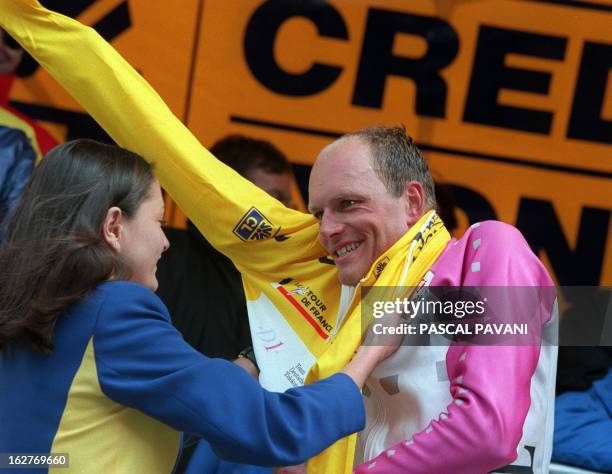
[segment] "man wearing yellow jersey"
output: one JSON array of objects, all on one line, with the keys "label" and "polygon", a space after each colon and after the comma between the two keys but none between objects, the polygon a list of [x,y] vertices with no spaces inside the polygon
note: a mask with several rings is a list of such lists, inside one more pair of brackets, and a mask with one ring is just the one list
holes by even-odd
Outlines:
[{"label": "man wearing yellow jersey", "polygon": [[[0,22],[87,110],[119,144],[154,162],[159,181],[213,246],[228,256],[242,273],[255,352],[261,369],[260,382],[269,389],[281,390],[330,375],[351,358],[362,337],[361,301],[356,287],[441,286],[551,286],[551,279],[516,229],[494,221],[473,226],[460,241],[452,240],[435,212],[432,181],[425,161],[401,127],[370,128],[340,139],[323,150],[312,172],[309,207],[315,216],[289,210],[212,157],[170,111],[142,77],[91,29],[42,7],[34,0],[0,0]],[[350,473],[355,459],[369,462],[356,468],[357,472],[470,473],[503,472],[505,464],[517,462],[508,472],[545,472],[550,453],[555,354],[552,347],[528,346],[448,346],[403,348],[374,374],[365,393],[370,418],[356,450],[355,436],[341,440],[308,463],[309,473]],[[553,298],[541,302],[535,317],[542,326],[554,323]]]}]

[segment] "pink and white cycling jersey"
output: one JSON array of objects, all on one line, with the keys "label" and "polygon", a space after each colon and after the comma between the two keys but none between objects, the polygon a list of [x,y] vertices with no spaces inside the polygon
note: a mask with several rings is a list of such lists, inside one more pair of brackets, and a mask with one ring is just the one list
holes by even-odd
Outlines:
[{"label": "pink and white cycling jersey", "polygon": [[[553,345],[491,346],[442,344],[427,346],[405,346],[378,367],[368,381],[364,391],[367,413],[367,424],[358,441],[356,452],[356,464],[366,462],[355,468],[356,473],[473,474],[493,472],[532,473],[547,473],[552,449],[552,440],[557,347]],[[533,253],[519,231],[509,225],[492,220],[471,226],[460,240],[451,240],[442,254],[424,278],[426,285],[445,286],[552,287],[553,283],[543,265]],[[557,331],[556,301],[551,290],[547,301],[542,301],[539,315],[544,336],[554,338]]]}]

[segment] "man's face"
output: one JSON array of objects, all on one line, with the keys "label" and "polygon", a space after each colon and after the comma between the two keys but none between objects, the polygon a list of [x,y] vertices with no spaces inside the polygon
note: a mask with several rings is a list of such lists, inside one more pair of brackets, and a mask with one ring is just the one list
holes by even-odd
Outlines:
[{"label": "man's face", "polygon": [[290,173],[272,173],[260,168],[256,168],[246,173],[246,178],[267,193],[281,202],[286,206],[290,208],[295,208],[292,197],[292,177]]},{"label": "man's face", "polygon": [[395,197],[389,193],[373,169],[369,144],[361,139],[352,137],[338,141],[325,148],[320,154],[312,170],[309,186],[309,209],[320,222],[320,242],[333,258],[338,269],[340,282],[347,285],[356,285],[364,276],[376,259],[398,240],[409,228],[408,221],[408,199],[405,195]]}]

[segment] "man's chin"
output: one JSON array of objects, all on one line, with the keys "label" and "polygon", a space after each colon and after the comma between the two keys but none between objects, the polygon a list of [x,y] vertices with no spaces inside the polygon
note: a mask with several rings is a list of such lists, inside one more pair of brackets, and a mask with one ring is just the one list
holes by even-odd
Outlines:
[{"label": "man's chin", "polygon": [[361,280],[362,276],[357,276],[354,271],[345,270],[339,269],[338,278],[341,284],[349,286],[357,286]]}]

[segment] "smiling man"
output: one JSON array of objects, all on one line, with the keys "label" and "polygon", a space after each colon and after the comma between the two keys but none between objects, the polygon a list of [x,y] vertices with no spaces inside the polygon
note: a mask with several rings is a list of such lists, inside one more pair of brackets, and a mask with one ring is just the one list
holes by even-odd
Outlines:
[{"label": "smiling man", "polygon": [[[355,472],[464,473],[507,472],[545,472],[550,459],[554,377],[556,349],[537,345],[488,347],[453,344],[447,345],[404,347],[388,361],[380,365],[368,382],[365,392],[369,423],[357,442],[356,461],[366,463],[356,468]],[[324,148],[317,159],[311,175],[309,208],[318,220],[320,242],[334,259],[340,282],[346,285],[372,284],[371,272],[378,272],[377,281],[399,264],[401,271],[391,278],[394,285],[404,284],[409,286],[550,287],[552,283],[546,271],[517,230],[508,225],[491,221],[473,225],[459,241],[450,239],[443,225],[431,210],[436,207],[433,182],[425,160],[403,127],[370,127],[347,135]],[[553,292],[545,292],[539,317],[545,331],[557,331]],[[411,277],[413,266],[437,239],[443,242],[442,247],[432,252],[427,263]],[[416,227],[422,229],[416,236],[410,231]],[[378,271],[380,262],[385,262],[382,272]]]},{"label": "smiling man", "polygon": [[416,223],[426,211],[435,208],[434,184],[426,162],[403,128],[375,127],[347,135],[323,149],[312,170],[309,186],[309,211],[320,221],[319,238],[321,243],[333,258],[338,270],[340,283],[356,286],[377,259]]},{"label": "smiling man", "polygon": [[[154,162],[160,182],[212,244],[231,259],[242,273],[255,352],[261,369],[260,380],[269,389],[281,390],[330,375],[352,357],[361,340],[363,328],[359,288],[444,286],[552,287],[552,281],[519,232],[511,226],[497,222],[474,224],[460,240],[452,240],[436,213],[432,181],[427,164],[402,127],[372,127],[344,136],[322,150],[310,178],[310,216],[286,208],[211,156],[170,111],[140,75],[130,67],[94,31],[39,6],[34,0],[0,0],[3,25],[70,91],[118,143]],[[354,470],[371,473],[440,473],[545,472],[550,458],[553,397],[556,352],[552,346],[483,346],[446,343],[406,346],[377,368],[364,391],[368,413],[367,427],[356,444],[355,436],[340,441],[308,463],[309,472],[351,473],[354,460],[367,463]],[[538,327],[555,332],[554,295],[538,302],[533,314]]]},{"label": "smiling man", "polygon": [[[376,369],[365,390],[368,424],[357,442],[356,461],[367,463],[356,468],[356,472],[463,473],[508,472],[545,472],[550,459],[554,378],[555,348],[536,345],[516,347],[465,346],[453,343],[448,345],[404,347],[394,356]],[[436,206],[433,182],[425,160],[403,127],[370,127],[347,135],[324,148],[317,158],[310,179],[310,210],[319,222],[319,240],[336,264],[340,283],[351,286],[383,283],[408,286],[549,287],[552,283],[547,273],[517,230],[508,225],[491,221],[472,226],[459,241],[451,240],[442,223],[432,211]],[[546,331],[556,331],[554,299],[549,292],[538,316]],[[419,269],[413,268],[424,258],[428,259]],[[515,460],[515,466],[504,468]]]}]

